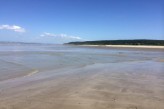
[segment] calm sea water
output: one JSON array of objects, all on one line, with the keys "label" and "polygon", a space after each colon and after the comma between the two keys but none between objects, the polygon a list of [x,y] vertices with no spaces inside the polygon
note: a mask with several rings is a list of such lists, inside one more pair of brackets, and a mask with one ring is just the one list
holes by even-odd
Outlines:
[{"label": "calm sea water", "polygon": [[93,64],[104,63],[113,63],[128,62],[139,61],[143,62],[144,61],[159,62],[163,63],[164,57],[164,52],[161,50],[156,50],[134,49],[125,49],[107,48],[85,47],[70,46],[62,45],[39,45],[28,44],[24,45],[1,45],[0,48],[0,81],[18,77],[19,76],[23,76],[28,74],[32,74],[34,72],[39,72],[69,68],[80,67],[89,65]]}]

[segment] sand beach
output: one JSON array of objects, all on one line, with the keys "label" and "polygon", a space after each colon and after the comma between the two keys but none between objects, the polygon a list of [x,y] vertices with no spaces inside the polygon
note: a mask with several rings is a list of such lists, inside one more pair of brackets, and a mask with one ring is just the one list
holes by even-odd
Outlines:
[{"label": "sand beach", "polygon": [[0,48],[0,109],[164,109],[164,61],[164,54],[163,50],[152,50],[138,49],[140,50],[126,48],[124,49],[106,49],[90,47],[84,47],[60,45],[51,45],[41,46],[37,45],[33,46],[9,46],[8,44],[7,49]]},{"label": "sand beach", "polygon": [[146,48],[155,49],[153,48],[158,49],[164,49],[164,46],[159,46],[145,45],[80,45],[78,46],[82,46],[95,47],[105,47],[118,48]]}]

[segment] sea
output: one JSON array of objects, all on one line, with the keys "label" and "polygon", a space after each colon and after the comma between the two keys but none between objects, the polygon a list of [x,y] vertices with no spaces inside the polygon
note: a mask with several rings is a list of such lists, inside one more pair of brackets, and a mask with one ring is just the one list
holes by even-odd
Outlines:
[{"label": "sea", "polygon": [[70,45],[65,45],[45,44],[1,44],[0,47],[0,81],[26,76],[30,76],[40,72],[55,71],[66,69],[71,69],[78,68],[90,65],[97,64],[119,63],[126,62],[142,62],[147,61],[152,62],[153,66],[154,62],[160,62],[162,66],[161,66],[160,70],[163,70],[164,54],[164,53],[163,49],[148,49],[125,48],[121,48],[99,47],[89,47]]}]

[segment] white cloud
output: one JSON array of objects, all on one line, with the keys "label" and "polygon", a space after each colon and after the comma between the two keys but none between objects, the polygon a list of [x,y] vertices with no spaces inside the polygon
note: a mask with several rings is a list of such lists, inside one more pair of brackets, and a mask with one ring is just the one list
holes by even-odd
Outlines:
[{"label": "white cloud", "polygon": [[45,32],[39,36],[46,37],[54,37],[64,39],[77,40],[81,40],[83,39],[77,36],[72,36],[65,34],[55,34]]},{"label": "white cloud", "polygon": [[19,33],[25,32],[25,29],[19,26],[15,25],[0,25],[0,30],[12,30],[16,32],[21,32]]}]

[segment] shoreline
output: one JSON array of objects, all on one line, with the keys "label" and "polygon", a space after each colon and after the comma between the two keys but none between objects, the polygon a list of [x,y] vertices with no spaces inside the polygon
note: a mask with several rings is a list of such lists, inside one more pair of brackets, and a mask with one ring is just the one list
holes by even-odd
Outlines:
[{"label": "shoreline", "polygon": [[152,49],[150,48],[155,49],[164,49],[164,46],[157,46],[149,45],[151,46],[147,45],[77,45],[79,46],[92,47],[107,47],[111,48],[109,47],[114,48],[149,48]]},{"label": "shoreline", "polygon": [[[84,47],[75,45],[61,46],[33,46],[20,46],[20,52],[16,52],[10,49],[12,45],[1,47],[2,50],[6,49],[10,51],[0,51],[0,65],[1,63],[0,69],[1,71],[0,76],[3,80],[0,81],[0,109],[73,109],[164,109],[164,77],[163,73],[164,57],[163,58],[164,49],[157,49],[119,48],[98,46],[96,47]],[[4,79],[2,78],[11,76],[10,78]],[[29,47],[27,52],[27,47]]]}]

